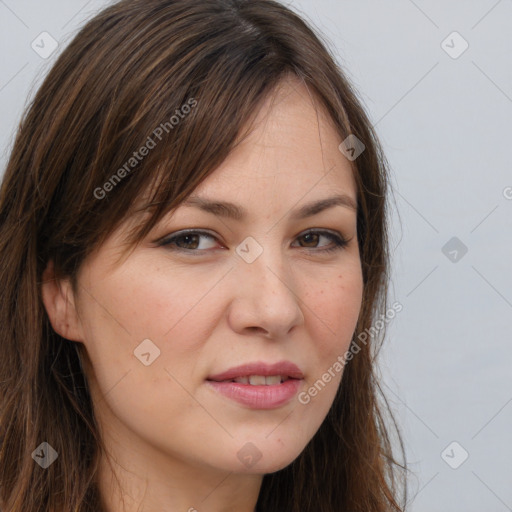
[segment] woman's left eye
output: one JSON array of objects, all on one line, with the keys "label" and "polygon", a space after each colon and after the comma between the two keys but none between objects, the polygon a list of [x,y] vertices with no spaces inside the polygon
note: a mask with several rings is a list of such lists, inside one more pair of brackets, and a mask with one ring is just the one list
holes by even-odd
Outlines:
[{"label": "woman's left eye", "polygon": [[[216,240],[214,236],[207,232],[194,230],[179,232],[156,243],[159,246],[165,246],[172,250],[185,251],[190,253],[195,252],[203,252],[214,247],[208,247],[208,243],[201,243],[201,238],[208,239],[212,241]],[[327,252],[342,249],[348,244],[347,240],[337,233],[323,230],[311,230],[298,236],[296,240],[301,240],[306,244],[313,244],[302,246],[300,248],[312,249],[318,252]],[[318,247],[322,238],[328,239],[331,243],[326,248],[324,244]]]},{"label": "woman's left eye", "polygon": [[[327,252],[341,249],[345,247],[348,243],[346,239],[340,235],[333,232],[327,231],[312,230],[307,232],[300,235],[296,238],[306,240],[306,243],[314,243],[322,237],[326,238],[331,241],[332,245],[325,248],[319,250],[323,252]],[[304,247],[307,248],[312,248],[310,247]]]}]

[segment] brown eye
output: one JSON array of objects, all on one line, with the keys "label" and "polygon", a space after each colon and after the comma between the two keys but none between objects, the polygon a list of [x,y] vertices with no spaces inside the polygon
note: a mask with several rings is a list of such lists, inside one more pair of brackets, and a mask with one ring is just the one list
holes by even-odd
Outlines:
[{"label": "brown eye", "polygon": [[[348,240],[337,234],[328,231],[314,230],[315,231],[310,231],[301,235],[296,239],[303,240],[305,244],[300,247],[308,249],[317,249],[317,252],[325,252],[337,250],[343,248],[348,244]],[[332,245],[330,247],[318,246],[322,237],[326,238],[331,241]]]},{"label": "brown eye", "polygon": [[185,232],[180,232],[159,242],[158,245],[167,247],[172,250],[176,250],[194,252],[204,252],[210,248],[203,246],[208,243],[203,241],[207,239],[215,242],[215,237],[207,232],[199,231],[187,231]]},{"label": "brown eye", "polygon": [[307,244],[313,244],[312,246],[308,245],[307,247],[314,247],[318,244],[319,236],[317,233],[308,233],[300,237]]},{"label": "brown eye", "polygon": [[[198,235],[190,234],[186,234],[188,235],[183,235],[175,238],[174,241],[178,247],[188,249],[197,249],[199,243],[198,239]],[[180,244],[180,241],[183,241],[183,245]]]}]

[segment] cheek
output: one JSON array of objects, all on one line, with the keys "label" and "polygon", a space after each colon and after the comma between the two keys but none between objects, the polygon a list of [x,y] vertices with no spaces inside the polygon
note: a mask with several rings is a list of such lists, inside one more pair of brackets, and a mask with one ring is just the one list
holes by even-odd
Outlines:
[{"label": "cheek", "polygon": [[299,396],[299,401],[308,413],[307,425],[311,429],[317,429],[331,406],[340,383],[344,369],[344,357],[350,345],[351,339],[357,324],[361,306],[363,286],[361,274],[354,265],[354,272],[332,273],[331,279],[326,280],[320,285],[318,281],[310,280],[304,308],[311,344],[308,348],[308,360],[310,364],[311,372],[308,377],[303,390],[303,394]]},{"label": "cheek", "polygon": [[[158,417],[158,423],[164,425],[167,433],[179,428],[175,419],[186,410],[188,414],[202,418],[203,410],[192,400],[185,390],[193,378],[201,346],[208,337],[208,296],[201,300],[209,286],[191,286],[190,280],[177,273],[171,278],[146,265],[144,273],[124,270],[122,274],[113,274],[100,280],[89,279],[84,285],[89,293],[84,293],[83,312],[84,337],[94,376],[94,386],[99,394],[97,400],[104,415],[111,409],[116,417],[110,421],[122,421],[143,437],[151,427],[148,423],[148,418]],[[104,402],[99,396],[105,397]]]},{"label": "cheek", "polygon": [[[130,386],[141,386],[147,389],[155,389],[155,384],[164,384],[165,389],[174,389],[178,385],[164,370],[172,368],[172,374],[180,381],[188,381],[193,375],[203,344],[209,339],[214,320],[212,310],[217,302],[215,298],[218,293],[211,276],[198,276],[191,280],[190,273],[175,271],[171,275],[149,261],[143,264],[135,262],[128,267],[124,267],[122,272],[114,273],[99,279],[90,274],[84,281],[84,287],[89,292],[84,294],[83,305],[83,320],[85,344],[101,389],[106,392],[129,372]],[[151,363],[147,367],[143,362],[144,358]]]},{"label": "cheek", "polygon": [[189,329],[198,324],[190,322],[190,314],[201,307],[201,300],[207,286],[207,281],[199,286],[197,281],[192,282],[184,272],[174,272],[170,275],[148,264],[140,265],[135,264],[122,272],[107,277],[90,286],[92,299],[87,301],[88,311],[86,315],[90,320],[88,327],[97,331],[98,325],[116,335],[115,339],[126,338],[135,343],[146,338],[163,340],[184,324],[188,324]]},{"label": "cheek", "polygon": [[316,326],[317,332],[312,334],[311,338],[316,340],[318,344],[318,351],[324,361],[329,358],[333,359],[338,356],[340,352],[347,349],[355,329],[361,308],[363,288],[361,273],[356,269],[351,272],[341,273],[337,272],[328,282],[314,288],[310,286],[305,302],[312,318],[311,324]]}]

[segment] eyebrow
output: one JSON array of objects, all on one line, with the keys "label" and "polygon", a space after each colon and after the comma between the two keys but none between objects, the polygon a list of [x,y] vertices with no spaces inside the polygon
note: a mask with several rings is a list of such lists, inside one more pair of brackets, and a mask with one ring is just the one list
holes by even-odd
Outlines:
[{"label": "eyebrow", "polygon": [[[196,207],[204,211],[215,215],[240,221],[244,220],[248,215],[247,210],[243,207],[234,203],[203,198],[198,196],[191,196],[181,204],[185,206]],[[342,206],[348,208],[357,212],[357,204],[350,196],[343,194],[328,197],[323,199],[310,202],[293,211],[290,215],[291,220],[300,220],[317,214],[329,208],[336,206]]]}]

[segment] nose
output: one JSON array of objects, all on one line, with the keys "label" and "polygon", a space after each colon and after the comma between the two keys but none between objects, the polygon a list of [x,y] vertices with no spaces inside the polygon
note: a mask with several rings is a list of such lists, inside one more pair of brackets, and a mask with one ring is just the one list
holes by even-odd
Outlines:
[{"label": "nose", "polygon": [[235,281],[234,293],[229,312],[228,321],[232,329],[239,334],[252,334],[257,333],[271,339],[281,339],[287,336],[293,328],[302,324],[304,320],[299,293],[291,273],[278,249],[272,251],[266,247],[263,252],[254,262],[248,263],[241,259],[237,261],[237,266],[232,277]]}]

